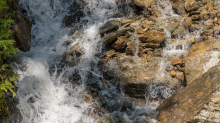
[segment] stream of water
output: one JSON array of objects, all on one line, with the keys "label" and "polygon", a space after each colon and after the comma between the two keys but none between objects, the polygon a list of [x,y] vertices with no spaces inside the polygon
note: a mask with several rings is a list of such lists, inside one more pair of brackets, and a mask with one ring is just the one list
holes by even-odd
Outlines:
[{"label": "stream of water", "polygon": [[[91,66],[91,62],[97,64],[99,60],[95,56],[95,54],[100,53],[102,49],[102,44],[97,42],[100,40],[100,36],[98,32],[100,26],[110,19],[114,15],[121,14],[122,19],[130,15],[123,14],[123,10],[132,13],[133,9],[127,6],[121,10],[119,6],[122,4],[116,0],[89,0],[83,2],[79,0],[20,0],[19,2],[27,12],[27,17],[31,19],[33,23],[32,30],[32,35],[31,50],[28,52],[20,52],[19,55],[22,55],[22,62],[17,65],[17,72],[20,77],[19,89],[17,93],[19,101],[18,107],[23,117],[23,123],[75,123],[79,122],[88,123],[99,122],[87,112],[94,110],[91,106],[93,104],[85,102],[84,96],[87,92],[86,87],[88,79],[88,71],[92,72],[94,77],[100,77],[98,68]],[[111,112],[105,116],[114,117],[116,114],[122,117],[124,123],[143,122],[147,120],[153,123],[157,121],[153,119],[148,119],[147,115],[157,115],[156,107],[147,103],[144,107],[137,106],[133,104],[131,113],[128,115],[129,110],[123,111],[114,107]],[[60,65],[64,52],[76,43],[78,43],[85,48],[85,53],[78,64],[74,67],[70,67],[67,65]],[[70,27],[63,27],[63,20],[68,14],[68,8],[75,2],[82,6],[82,11],[84,15],[80,20],[76,22]],[[113,99],[116,95],[121,99],[118,99],[118,104],[126,100],[125,96],[116,90],[114,86],[109,83],[107,83],[109,90],[105,91],[104,89],[99,92],[102,95],[107,95],[112,98],[107,99],[109,107],[116,105]],[[77,70],[80,76],[79,84],[73,84],[69,79],[76,71]],[[72,44],[67,47],[63,45],[66,40],[72,40]],[[155,91],[155,87],[152,86],[151,90],[152,96]],[[77,38],[70,38],[69,35],[71,32]],[[170,93],[163,92],[169,98]],[[100,80],[98,85],[102,88],[102,84]],[[120,122],[112,118],[115,123]],[[131,1],[127,0],[125,3],[129,3]]]}]

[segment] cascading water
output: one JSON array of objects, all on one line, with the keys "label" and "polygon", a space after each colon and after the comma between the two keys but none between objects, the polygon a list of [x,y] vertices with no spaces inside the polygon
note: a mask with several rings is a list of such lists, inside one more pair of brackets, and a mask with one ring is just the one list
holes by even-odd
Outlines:
[{"label": "cascading water", "polygon": [[[101,40],[98,30],[101,25],[113,16],[118,14],[118,15],[124,16],[122,9],[130,13],[134,10],[128,7],[121,9],[120,6],[131,1],[127,0],[124,4],[116,0],[91,0],[87,1],[67,0],[20,0],[19,2],[27,12],[27,16],[33,21],[32,34],[32,47],[30,51],[25,53],[20,52],[19,54],[24,56],[22,58],[22,63],[17,65],[17,71],[20,77],[19,89],[17,93],[19,101],[19,105],[17,106],[21,112],[23,117],[23,123],[71,123],[82,122],[87,123],[98,122],[95,118],[89,115],[89,111],[94,110],[91,106],[93,104],[85,102],[84,97],[86,93],[86,83],[92,80],[88,80],[88,73],[92,73],[92,76],[98,80],[99,89],[104,87],[99,79],[99,69],[90,64],[98,64],[99,60],[94,56],[102,51],[102,43],[98,42]],[[128,101],[124,95],[117,91],[116,88],[109,83],[106,83],[108,87],[108,91],[100,90],[100,95],[107,95],[112,98],[107,99],[109,110],[113,110],[106,116],[113,117],[121,116],[126,123],[139,122],[143,122],[148,120],[148,115],[152,115],[156,116],[157,112],[155,110],[158,105],[159,104],[153,105],[147,103],[145,107],[136,106],[131,102]],[[80,61],[73,67],[64,66],[60,65],[64,52],[76,43],[78,43],[85,48],[85,52],[82,56]],[[67,9],[74,2],[83,6],[83,15],[78,22],[75,22],[71,28],[67,27],[63,27],[63,19],[69,14]],[[158,88],[153,86],[148,89],[151,96],[157,96],[157,90],[162,91],[159,93],[163,93],[164,98],[168,98],[173,93],[168,90],[163,92],[164,88]],[[132,105],[132,111],[128,109],[129,110],[124,111],[114,105],[127,102]],[[77,72],[80,76],[79,84],[76,84],[70,80],[71,75],[76,74]],[[66,40],[71,40],[72,43],[68,48],[63,45]],[[74,38],[69,38],[68,34],[73,33]],[[150,119],[152,123],[156,122],[156,120]],[[114,100],[115,96],[119,98],[117,101]],[[120,122],[114,119],[112,118],[115,123]],[[172,9],[166,11],[172,11]],[[125,16],[131,16],[129,14]]]}]

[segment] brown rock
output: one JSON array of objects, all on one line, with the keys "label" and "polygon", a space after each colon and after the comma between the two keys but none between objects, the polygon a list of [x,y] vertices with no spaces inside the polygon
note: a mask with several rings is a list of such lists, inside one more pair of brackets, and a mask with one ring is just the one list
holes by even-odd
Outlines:
[{"label": "brown rock", "polygon": [[126,55],[133,55],[137,54],[138,50],[138,45],[135,43],[131,41],[132,42],[128,42],[127,45],[126,51]]},{"label": "brown rock", "polygon": [[123,19],[122,21],[121,19],[121,24],[125,24],[130,23],[133,21],[129,19]]},{"label": "brown rock", "polygon": [[13,30],[12,36],[16,42],[16,44],[21,51],[29,51],[31,47],[31,32],[32,24],[31,20],[26,17],[22,16],[23,15],[16,14],[15,18],[15,22],[12,26],[12,30]]},{"label": "brown rock", "polygon": [[176,72],[173,70],[171,70],[170,73],[171,76],[174,77],[176,76]]},{"label": "brown rock", "polygon": [[164,41],[165,37],[165,33],[164,32],[160,32],[155,30],[151,31],[149,31],[145,33],[143,37],[140,37],[140,40],[143,42],[147,42],[156,43],[154,44],[159,43],[160,43]]},{"label": "brown rock", "polygon": [[177,59],[179,60],[175,60],[173,63],[173,65],[177,65],[180,64],[180,66],[183,62],[183,60],[181,59]]},{"label": "brown rock", "polygon": [[128,39],[124,36],[120,36],[117,40],[112,46],[114,49],[119,50],[123,50],[127,45]]},{"label": "brown rock", "polygon": [[207,70],[213,66],[217,65],[220,60],[219,58],[220,54],[220,45],[216,39],[208,39],[208,40],[198,43],[193,44],[189,51],[184,60],[185,62],[185,72],[186,80],[188,84],[190,83],[207,71]]},{"label": "brown rock", "polygon": [[176,74],[176,78],[182,82],[184,81],[184,73],[182,72],[178,72],[177,70]]},{"label": "brown rock", "polygon": [[99,32],[102,36],[103,34],[103,33],[107,32],[113,29],[118,27],[120,25],[120,21],[118,19],[114,19],[112,20],[111,20],[107,22],[102,26],[100,27]]},{"label": "brown rock", "polygon": [[115,32],[110,33],[104,36],[101,41],[104,42],[106,43],[104,44],[108,44],[113,42],[117,40],[117,38],[121,36],[121,35],[125,35],[126,33],[126,32],[134,30],[133,29],[129,27],[124,27],[126,28],[122,28],[118,30]]},{"label": "brown rock", "polygon": [[150,7],[150,5],[156,0],[133,0],[136,5],[144,9],[146,9]]},{"label": "brown rock", "polygon": [[186,33],[185,28],[183,26],[179,26],[171,35],[173,37],[184,36]]},{"label": "brown rock", "polygon": [[204,74],[195,80],[191,83],[189,83],[186,87],[176,91],[173,95],[162,103],[162,104],[156,109],[160,111],[159,116],[159,120],[164,123],[184,123],[193,120],[194,116],[202,109],[204,104],[210,102],[213,91],[214,92],[219,88],[220,82],[220,66],[216,66],[214,67],[213,67]]},{"label": "brown rock", "polygon": [[178,22],[174,22],[175,23],[168,25],[166,28],[172,33],[175,29],[176,31],[177,27],[181,24]]},{"label": "brown rock", "polygon": [[142,24],[141,27],[146,30],[148,30],[150,27],[150,25],[146,23],[144,24]]},{"label": "brown rock", "polygon": [[200,6],[198,2],[195,1],[197,0],[186,0],[185,4],[185,8],[188,12],[192,11],[197,10]]},{"label": "brown rock", "polygon": [[183,24],[185,28],[189,28],[191,26],[192,22],[191,18],[190,17],[186,17],[185,19],[184,17],[184,21]]},{"label": "brown rock", "polygon": [[176,10],[177,13],[181,15],[185,15],[186,13],[185,9],[185,5],[184,1],[176,1],[175,3],[175,0],[172,4],[173,9]]}]

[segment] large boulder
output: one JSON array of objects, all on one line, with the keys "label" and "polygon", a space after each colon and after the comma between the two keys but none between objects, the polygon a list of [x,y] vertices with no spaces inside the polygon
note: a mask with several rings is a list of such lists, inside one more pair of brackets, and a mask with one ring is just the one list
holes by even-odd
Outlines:
[{"label": "large boulder", "polygon": [[189,51],[185,58],[185,74],[187,83],[189,84],[197,78],[203,74],[210,68],[218,64],[220,60],[220,44],[218,40],[214,39],[208,39],[208,40],[198,43],[194,44]]},{"label": "large boulder", "polygon": [[203,105],[209,102],[210,102],[213,93],[219,88],[220,84],[220,65],[213,67],[210,69],[204,74],[185,87],[177,91],[169,98],[162,103],[162,104],[156,109],[160,111],[159,116],[159,120],[163,123],[183,123],[188,122],[194,120],[194,118],[199,112],[203,107]]},{"label": "large boulder", "polygon": [[[179,81],[176,79],[171,77],[169,71],[165,71],[166,64],[162,64],[161,62],[163,58],[159,57],[149,57],[151,56],[145,54],[141,57],[127,55],[124,53],[118,53],[114,58],[106,63],[105,68],[107,71],[108,69],[106,68],[110,68],[114,74],[113,80],[117,80],[116,84],[117,83],[119,83],[124,89],[126,94],[127,94],[133,97],[140,98],[145,98],[146,87],[153,85],[166,87],[169,88],[173,89],[177,89],[180,85]],[[151,55],[153,56],[153,52]],[[140,88],[137,87],[142,87]]]}]

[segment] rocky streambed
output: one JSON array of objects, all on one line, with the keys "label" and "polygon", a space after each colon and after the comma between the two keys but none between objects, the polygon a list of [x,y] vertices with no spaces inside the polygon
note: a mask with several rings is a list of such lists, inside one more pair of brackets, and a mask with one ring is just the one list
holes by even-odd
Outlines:
[{"label": "rocky streambed", "polygon": [[[83,113],[95,119],[90,122],[119,123],[125,123],[129,122],[134,123],[153,123],[157,122],[166,123],[181,123],[188,122],[192,123],[211,122],[220,122],[220,102],[219,97],[220,93],[219,89],[220,81],[219,75],[220,69],[219,65],[220,57],[220,41],[219,37],[220,25],[220,1],[216,0],[204,0],[200,1],[196,0],[139,0],[123,1],[115,1],[117,11],[110,15],[107,19],[103,19],[104,23],[100,23],[98,27],[94,26],[97,32],[87,38],[86,31],[91,32],[90,30],[83,31],[83,26],[87,21],[93,23],[92,19],[87,19],[91,16],[96,16],[96,9],[87,7],[92,3],[84,1],[73,1],[74,4],[68,8],[70,14],[63,19],[62,24],[65,27],[72,27],[67,40],[63,40],[60,45],[66,48],[63,54],[59,56],[60,59],[56,67],[51,65],[49,70],[50,74],[57,73],[56,77],[63,76],[69,76],[59,81],[71,83],[75,87],[65,87],[65,91],[70,95],[76,91],[70,89],[85,84],[85,89],[86,93],[80,93],[84,101],[91,105]],[[108,7],[103,3],[104,8],[110,9],[115,7],[115,6]],[[80,106],[73,105],[74,108],[79,108]],[[83,122],[82,118],[76,122]],[[81,24],[73,25],[73,22]],[[97,48],[96,53],[93,48]],[[92,56],[89,52],[94,53]],[[57,52],[57,49],[52,52]]]}]

